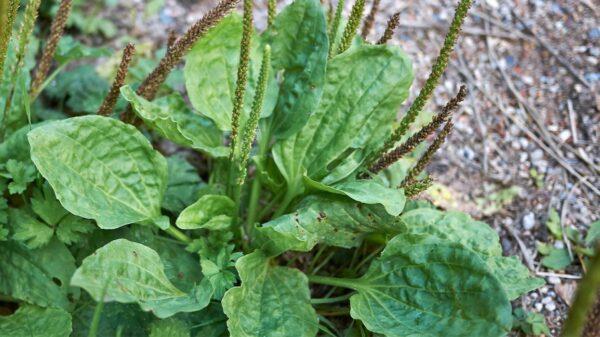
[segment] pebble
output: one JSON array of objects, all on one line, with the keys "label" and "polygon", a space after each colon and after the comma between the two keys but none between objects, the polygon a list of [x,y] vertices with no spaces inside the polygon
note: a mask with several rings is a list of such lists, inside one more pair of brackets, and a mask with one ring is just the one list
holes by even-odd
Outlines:
[{"label": "pebble", "polygon": [[561,240],[557,240],[556,242],[555,240],[554,246],[555,248],[560,249],[564,249],[565,247],[565,245],[563,241]]},{"label": "pebble", "polygon": [[551,285],[552,284],[556,285],[561,284],[561,279],[558,277],[554,276],[550,276],[549,278],[548,276],[548,281]]},{"label": "pebble", "polygon": [[545,309],[549,311],[552,311],[556,310],[556,304],[553,302],[551,302],[545,305]]},{"label": "pebble", "polygon": [[532,161],[542,160],[541,159],[543,158],[544,154],[542,150],[541,149],[537,149],[532,152],[531,157]]},{"label": "pebble", "polygon": [[535,214],[532,212],[530,212],[524,216],[522,222],[524,229],[529,230],[531,230],[535,225]]},{"label": "pebble", "polygon": [[542,310],[543,308],[543,304],[538,302],[539,303],[535,303],[535,308],[537,312],[538,310],[538,312]]}]

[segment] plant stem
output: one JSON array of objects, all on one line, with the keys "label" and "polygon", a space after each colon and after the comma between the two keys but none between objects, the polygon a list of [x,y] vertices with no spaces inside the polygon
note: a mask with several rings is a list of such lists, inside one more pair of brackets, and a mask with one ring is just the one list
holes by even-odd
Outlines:
[{"label": "plant stem", "polygon": [[597,243],[596,256],[592,258],[589,265],[590,267],[588,272],[579,285],[570,311],[561,336],[564,337],[579,337],[581,336],[589,314],[595,301],[600,294],[600,243]]},{"label": "plant stem", "polygon": [[170,226],[164,231],[176,239],[184,243],[188,244],[192,242],[192,239],[184,233],[179,230],[173,226]]},{"label": "plant stem", "polygon": [[288,187],[288,188],[285,195],[283,200],[276,212],[274,213],[273,217],[274,219],[284,214],[290,204],[297,194],[295,189]]},{"label": "plant stem", "polygon": [[355,285],[356,281],[351,279],[337,278],[324,276],[314,275],[308,275],[309,282],[314,283],[331,286],[352,289],[356,289]]},{"label": "plant stem", "polygon": [[99,302],[97,302],[88,334],[88,337],[96,337],[99,326],[102,310],[103,312],[104,302],[104,298],[106,294],[110,281],[111,280],[107,281],[103,288],[101,297]]},{"label": "plant stem", "polygon": [[340,302],[348,300],[355,293],[348,293],[350,294],[342,295],[343,296],[325,298],[311,299],[311,304],[326,304]]}]

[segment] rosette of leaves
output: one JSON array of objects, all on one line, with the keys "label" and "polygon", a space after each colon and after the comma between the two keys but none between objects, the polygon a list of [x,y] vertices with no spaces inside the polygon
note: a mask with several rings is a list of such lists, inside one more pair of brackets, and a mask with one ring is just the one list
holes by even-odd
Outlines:
[{"label": "rosette of leaves", "polygon": [[[462,213],[442,212],[414,199],[403,179],[418,176],[423,162],[410,159],[369,175],[366,171],[396,131],[396,116],[408,95],[413,78],[411,61],[399,47],[368,42],[356,34],[365,3],[358,0],[345,26],[334,29],[324,6],[317,0],[296,0],[275,16],[273,2],[269,1],[271,17],[267,30],[255,33],[252,23],[252,1],[245,0],[243,15],[233,14],[213,20],[187,54],[184,67],[186,94],[163,88],[158,99],[130,83],[120,88],[121,96],[131,104],[122,119],[96,115],[78,116],[37,124],[35,128],[8,135],[7,141],[18,142],[27,155],[21,159],[0,145],[0,153],[33,169],[31,180],[5,175],[5,181],[18,184],[12,190],[26,202],[10,197],[0,208],[0,295],[22,306],[15,313],[0,320],[0,333],[21,335],[24,316],[30,316],[52,336],[265,336],[370,335],[401,336],[505,336],[512,326],[510,301],[541,285],[516,258],[504,257],[494,230]],[[175,40],[158,66],[168,64],[185,36]],[[145,82],[157,87],[168,74],[153,74]],[[181,154],[165,157],[165,142]],[[418,150],[426,160],[431,148]]]}]

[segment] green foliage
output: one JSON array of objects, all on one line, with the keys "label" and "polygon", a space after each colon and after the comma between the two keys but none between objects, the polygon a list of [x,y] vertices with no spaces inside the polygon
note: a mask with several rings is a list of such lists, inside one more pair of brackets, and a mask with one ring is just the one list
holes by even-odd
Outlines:
[{"label": "green foliage", "polygon": [[259,250],[238,260],[236,267],[240,275],[242,285],[228,291],[222,301],[224,312],[229,318],[227,323],[231,337],[248,336],[264,337],[275,336],[306,337],[315,336],[318,328],[318,321],[316,313],[310,303],[310,293],[306,276],[299,271],[291,268],[270,266],[269,261]]},{"label": "green foliage", "polygon": [[522,331],[528,335],[535,336],[539,336],[543,334],[546,336],[550,336],[551,334],[543,315],[538,313],[528,312],[520,308],[514,309],[513,318],[513,329],[518,329]]},{"label": "green foliage", "polygon": [[85,116],[49,123],[28,133],[32,158],[41,174],[48,180],[65,209],[82,217],[96,220],[100,228],[108,229],[117,228],[127,224],[146,221],[160,221],[160,206],[166,186],[167,170],[166,160],[158,152],[154,151],[146,138],[133,127],[110,118],[97,116]]},{"label": "green foliage", "polygon": [[62,309],[54,308],[42,308],[30,305],[25,305],[17,310],[15,313],[9,316],[0,316],[0,335],[4,336],[19,337],[60,337],[69,336],[72,330],[71,316],[68,312]]},{"label": "green foliage", "polygon": [[159,317],[168,317],[178,312],[198,311],[206,306],[212,294],[210,286],[206,287],[206,282],[202,283],[188,294],[177,288],[170,282],[164,271],[164,266],[158,254],[149,247],[123,239],[119,239],[109,243],[84,260],[82,264],[75,272],[71,280],[72,285],[82,287],[97,301],[105,300],[126,303],[139,303],[143,310],[152,312]]},{"label": "green foliage", "polygon": [[499,282],[488,269],[485,263],[469,250],[453,243],[434,240],[416,235],[400,235],[391,240],[379,258],[373,262],[364,276],[347,284],[359,293],[350,299],[352,317],[361,320],[369,330],[391,336],[407,336],[413,334],[426,334],[444,336],[463,336],[467,335],[488,336],[503,336],[510,330],[511,318],[510,314],[511,308]]},{"label": "green foliage", "polygon": [[[0,81],[0,109],[9,106],[2,120],[0,147],[0,303],[15,302],[19,309],[11,315],[0,317],[0,336],[188,336],[193,337],[258,336],[505,336],[512,326],[543,332],[538,317],[516,312],[513,324],[510,301],[544,284],[515,258],[503,256],[498,236],[492,228],[462,213],[441,211],[413,196],[430,182],[399,188],[418,157],[430,157],[434,148],[412,146],[401,159],[374,175],[364,171],[391,138],[407,139],[408,134],[422,132],[433,116],[421,111],[429,91],[396,129],[396,115],[407,97],[414,76],[410,59],[398,46],[372,45],[355,34],[366,2],[357,0],[348,19],[342,17],[343,0],[327,21],[323,4],[316,0],[296,0],[276,15],[274,0],[269,2],[269,26],[264,32],[254,30],[251,0],[244,1],[244,17],[234,13],[221,19],[236,1],[224,0],[165,51],[155,53],[164,59],[137,58],[128,71],[123,69],[118,108],[122,118],[80,115],[95,113],[107,93],[110,72],[90,66],[88,60],[108,55],[106,49],[85,46],[73,38],[62,38],[49,64],[56,66],[42,86],[41,100],[30,94],[30,70],[35,67],[37,41],[33,24],[39,1],[31,0],[21,34],[25,38],[7,43],[6,69]],[[101,17],[89,18],[89,27],[83,27],[83,13],[93,13],[101,6],[74,0],[74,21],[81,30],[97,30]],[[595,222],[585,238],[573,229],[564,228],[576,251],[586,253],[599,232]],[[440,62],[445,63],[470,1],[461,2]],[[546,256],[541,263],[550,268],[565,268],[564,251],[540,244]],[[483,200],[482,208],[490,209],[513,199],[514,189]],[[551,213],[548,228],[558,240],[564,236],[556,213]],[[426,90],[432,89],[445,65],[437,64]],[[184,68],[169,74],[189,48]],[[149,13],[162,5],[160,0],[148,4]],[[43,4],[42,16],[53,6]]]}]

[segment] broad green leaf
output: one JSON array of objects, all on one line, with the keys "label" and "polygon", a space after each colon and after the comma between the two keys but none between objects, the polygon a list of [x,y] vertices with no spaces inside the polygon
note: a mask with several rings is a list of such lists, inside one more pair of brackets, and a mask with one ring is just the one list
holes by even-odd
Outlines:
[{"label": "broad green leaf", "polygon": [[319,190],[331,193],[344,195],[356,201],[366,204],[381,204],[390,215],[397,216],[401,213],[404,207],[406,200],[403,189],[390,188],[385,186],[370,179],[344,182],[330,186],[317,182],[305,176],[305,181],[308,186]]},{"label": "broad green leaf", "polygon": [[600,220],[599,220],[590,224],[588,231],[585,238],[585,243],[589,246],[593,246],[593,245],[596,241],[600,240]]},{"label": "broad green leaf", "polygon": [[272,65],[274,72],[282,72],[283,81],[281,81],[279,95],[272,117],[271,126],[274,134],[277,138],[284,139],[299,131],[306,123],[309,117],[315,110],[322,95],[328,56],[328,39],[325,15],[321,3],[316,0],[296,0],[282,11],[276,18],[272,25],[267,29],[262,37],[262,43],[270,45],[272,49]]},{"label": "broad green leaf", "polygon": [[186,322],[173,318],[170,318],[157,321],[152,324],[149,337],[190,337],[190,329]]},{"label": "broad green leaf", "polygon": [[166,160],[154,150],[146,138],[132,126],[110,118],[98,116],[84,116],[49,123],[35,129],[28,134],[31,149],[32,159],[40,172],[53,188],[59,201],[69,212],[82,217],[96,220],[100,228],[111,229],[138,222],[154,221],[161,216],[160,205],[166,188],[167,172]]},{"label": "broad green leaf", "polygon": [[429,242],[423,237],[412,235],[400,235],[389,241],[381,256],[372,262],[366,274],[357,280],[343,280],[344,285],[356,290],[357,294],[350,298],[352,318],[361,320],[370,331],[390,336],[484,336],[488,337],[505,336],[511,329],[511,307],[501,285],[488,269],[486,264],[473,252],[458,244],[436,241]]},{"label": "broad green leaf", "polygon": [[343,198],[338,198],[331,196],[313,196],[305,199],[295,212],[282,216],[264,224],[258,228],[259,239],[263,248],[272,254],[276,255],[288,250],[309,251],[318,243],[347,248],[356,247],[366,235],[374,233],[398,233],[400,229],[395,218],[387,213],[381,206],[373,205],[366,205]]},{"label": "broad green leaf", "polygon": [[[225,131],[231,130],[231,117],[235,92],[240,51],[240,42],[242,34],[242,18],[234,12],[223,19],[201,39],[194,45],[187,55],[184,71],[186,88],[192,104],[195,109],[213,121],[220,130]],[[244,110],[241,115],[240,125],[244,125],[249,115],[260,65],[260,52],[254,43],[251,47],[251,58],[248,77],[248,85],[245,96]],[[261,116],[265,117],[271,114],[277,93],[276,82],[272,80],[266,93]]]},{"label": "broad green leaf", "polygon": [[562,249],[552,248],[547,256],[544,257],[541,261],[542,265],[548,268],[555,270],[563,270],[572,263],[571,259],[568,253],[567,249]]},{"label": "broad green leaf", "polygon": [[305,174],[312,179],[330,185],[345,178],[357,169],[369,154],[385,140],[391,131],[400,105],[406,98],[413,77],[410,60],[398,47],[366,45],[331,59],[328,65],[325,86],[320,104],[301,131],[288,139],[275,143],[273,149],[274,160],[288,184],[288,188],[296,193],[301,192],[302,178]]},{"label": "broad green leaf", "polygon": [[[71,285],[82,287],[97,301],[128,303],[138,302],[143,310],[151,311],[158,317],[163,318],[171,316],[178,312],[188,312],[197,311],[205,307],[210,299],[212,292],[209,285],[201,285],[195,288],[188,294],[177,288],[170,282],[165,273],[163,264],[158,254],[149,247],[123,239],[119,239],[111,242],[98,250],[92,255],[83,260],[82,264],[76,271],[71,280]],[[103,290],[106,285],[106,295],[102,298]]]},{"label": "broad green leaf", "polygon": [[67,296],[69,289],[69,281],[75,269],[75,260],[67,248],[55,239],[42,248],[31,250],[13,242],[0,242],[0,289],[0,293],[30,303],[45,307],[57,307],[66,308],[70,305]]},{"label": "broad green leaf", "polygon": [[412,234],[425,235],[432,238],[437,238],[460,244],[478,254],[487,264],[490,271],[495,275],[502,285],[507,295],[510,300],[516,299],[522,294],[538,288],[545,283],[542,279],[532,277],[530,271],[519,261],[512,257],[503,257],[497,233],[485,223],[474,220],[464,213],[456,212],[444,212],[428,208],[420,208],[404,213],[400,218],[405,231]]},{"label": "broad green leaf", "polygon": [[32,249],[39,248],[49,243],[55,231],[49,226],[38,220],[25,210],[21,209],[10,208],[9,211],[10,221],[13,232],[12,239],[19,242],[23,243],[27,248]]},{"label": "broad green leaf", "polygon": [[151,102],[137,95],[133,89],[129,86],[125,86],[121,88],[121,93],[124,98],[131,103],[137,115],[151,128],[164,137],[180,145],[194,148],[215,157],[225,157],[228,153],[228,148],[222,145],[222,134],[213,123],[188,109],[184,100],[179,94],[173,94],[169,96],[163,97]]},{"label": "broad green leaf", "polygon": [[228,228],[231,224],[232,217],[234,216],[236,211],[234,201],[228,197],[223,195],[203,195],[199,200],[182,211],[176,221],[177,226],[182,229],[198,229],[202,228],[214,230],[220,230]]},{"label": "broad green leaf", "polygon": [[484,258],[490,270],[502,285],[509,299],[510,300],[514,300],[523,294],[536,289],[544,285],[545,281],[540,278],[531,277],[531,272],[526,268],[518,258],[514,257],[509,257],[496,256]]},{"label": "broad green leaf", "polygon": [[184,209],[198,199],[198,192],[204,184],[193,166],[187,162],[183,156],[177,155],[167,157],[168,167],[168,179],[167,188],[162,205],[163,208],[176,214],[180,213]]},{"label": "broad green leaf", "polygon": [[13,337],[66,337],[70,336],[72,329],[71,315],[67,311],[57,308],[42,308],[30,305],[23,305],[15,313],[9,316],[0,316],[0,336]]},{"label": "broad green leaf", "polygon": [[225,295],[222,302],[224,312],[229,318],[227,324],[231,337],[276,337],[311,337],[316,336],[318,329],[318,321],[316,313],[310,303],[310,293],[306,276],[298,270],[284,267],[271,266],[270,261],[260,251],[256,251],[239,259],[235,266],[241,277],[241,286],[230,289]]},{"label": "broad green leaf", "polygon": [[543,334],[546,336],[551,336],[551,333],[546,323],[545,319],[543,315],[539,313],[529,312],[525,312],[522,308],[518,308],[514,310],[513,323],[513,329],[519,329],[528,335],[539,336]]}]

